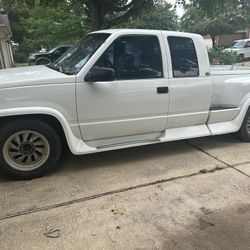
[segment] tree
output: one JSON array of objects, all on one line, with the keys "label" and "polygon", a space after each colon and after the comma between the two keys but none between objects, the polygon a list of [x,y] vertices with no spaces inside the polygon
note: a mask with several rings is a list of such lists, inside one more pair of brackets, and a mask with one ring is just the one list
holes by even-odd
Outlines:
[{"label": "tree", "polygon": [[113,26],[119,28],[128,28],[149,29],[170,30],[177,30],[178,28],[178,18],[175,11],[170,4],[169,4],[165,2],[164,3],[160,3],[156,4],[149,8],[142,11],[138,16],[134,17],[130,17],[128,21],[124,23],[117,25]]},{"label": "tree", "polygon": [[[141,11],[150,7],[154,5],[154,0],[133,0],[129,1],[125,0],[80,0],[85,7],[86,7],[87,19],[90,25],[91,29],[96,30],[104,28],[108,28],[117,24],[122,23],[128,20],[132,16],[136,16]],[[71,0],[74,2],[79,0]]]},{"label": "tree", "polygon": [[220,1],[216,0],[209,1],[210,5],[209,6],[208,1],[204,0],[205,1],[194,0],[190,5],[186,5],[186,11],[181,20],[181,24],[182,30],[190,32],[199,33],[203,35],[210,35],[213,42],[213,48],[215,45],[215,38],[217,35],[230,33],[242,28],[243,27],[247,26],[247,22],[245,12],[243,5],[239,3],[235,4],[230,4],[231,0]]},{"label": "tree", "polygon": [[[110,27],[116,24],[125,22],[132,16],[138,15],[142,10],[147,8],[153,6],[155,2],[157,2],[160,0],[133,0],[129,1],[125,0],[40,0],[43,6],[58,6],[65,1],[74,5],[84,7],[87,17],[87,21],[89,25],[91,30],[96,30]],[[29,1],[33,2],[36,0],[31,0]]]},{"label": "tree", "polygon": [[54,6],[37,6],[32,10],[30,12],[30,17],[21,21],[26,28],[27,35],[26,36],[26,40],[32,43],[36,42],[44,47],[49,48],[53,47],[59,44],[65,43],[72,44],[81,37],[87,32],[89,31],[89,27],[86,24],[86,15],[83,6],[79,6],[75,8],[77,6],[73,6],[71,2],[64,1],[60,5]]}]

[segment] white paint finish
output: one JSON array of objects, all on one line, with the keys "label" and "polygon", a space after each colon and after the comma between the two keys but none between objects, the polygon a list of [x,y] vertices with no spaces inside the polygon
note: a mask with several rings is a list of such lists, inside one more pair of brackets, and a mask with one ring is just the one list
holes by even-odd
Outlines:
[{"label": "white paint finish", "polygon": [[51,69],[43,65],[38,65],[36,66],[32,66],[20,67],[8,69],[4,69],[0,71],[0,88],[20,87],[29,86],[48,84],[74,83],[75,81],[75,76],[70,76]]},{"label": "white paint finish", "polygon": [[133,80],[106,82],[104,83],[99,82],[93,83],[77,83],[77,90],[78,112],[80,125],[83,137],[86,140],[93,140],[114,137],[162,131],[166,128],[167,117],[169,98],[169,94],[157,94],[157,87],[168,86],[168,80],[164,79],[151,79],[149,80]]},{"label": "white paint finish", "polygon": [[[193,34],[181,33],[176,34],[172,32],[164,31],[163,34],[165,40],[166,48],[166,56],[168,59],[170,82],[170,86],[169,90],[170,94],[170,98],[169,115],[167,128],[184,127],[188,126],[205,124],[207,120],[208,116],[208,111],[210,106],[211,100],[211,78],[206,76],[207,73],[210,72],[210,68],[209,61],[206,48],[202,36]],[[173,77],[173,72],[170,51],[167,38],[170,36],[174,36],[187,37],[192,39],[194,43],[197,52],[197,56],[199,64],[199,77],[189,77],[177,78]]]},{"label": "white paint finish", "polygon": [[75,83],[69,84],[44,85],[24,86],[26,87],[10,88],[2,89],[0,92],[0,111],[7,109],[16,108],[20,108],[20,112],[22,110],[21,108],[27,109],[28,108],[32,109],[33,107],[47,108],[55,110],[62,115],[69,125],[77,123],[77,119],[75,103]]},{"label": "white paint finish", "polygon": [[163,142],[172,141],[174,141],[186,139],[200,137],[206,136],[210,136],[211,135],[209,129],[208,131],[208,127],[205,125],[200,125],[196,126],[192,126],[177,128],[173,128],[165,130],[165,132],[163,136],[159,139]]},{"label": "white paint finish", "polygon": [[[212,78],[205,74],[210,71],[207,53],[202,37],[198,35],[177,32],[142,30],[107,30],[112,34],[76,76],[69,76],[43,66],[24,67],[0,71],[0,116],[31,114],[45,114],[54,116],[62,125],[71,151],[75,154],[85,154],[136,146],[158,143],[157,137],[163,142],[204,136],[229,133],[237,131],[240,127],[250,104],[250,71],[228,70],[212,70]],[[130,34],[143,35],[156,35],[159,39],[163,57],[164,77],[159,79],[137,80],[131,80],[89,83],[84,82],[85,75],[104,51],[117,37]],[[193,39],[196,47],[200,69],[200,77],[194,78],[173,78],[170,54],[166,38],[171,35],[176,36],[189,37]],[[221,106],[229,107],[236,106],[235,110],[211,111],[208,125],[206,125],[209,115],[209,106]],[[169,94],[157,94],[157,87],[169,87]],[[96,146],[105,145],[105,141],[109,145],[120,144],[119,146],[97,149]],[[105,139],[101,141],[98,145],[98,139]],[[82,128],[80,133],[78,124]],[[151,139],[152,134],[157,135]],[[138,141],[134,141],[135,137]]]},{"label": "white paint finish", "polygon": [[217,106],[236,107],[240,107],[245,101],[247,96],[250,92],[250,71],[242,76],[239,75],[239,70],[228,75],[226,71],[223,75],[212,76],[212,95],[211,106]]},{"label": "white paint finish", "polygon": [[206,112],[187,113],[184,113],[172,115],[169,115],[168,118],[167,128],[169,129],[173,128],[177,128],[190,126],[197,125],[205,124],[209,113],[209,111],[204,111]]},{"label": "white paint finish", "polygon": [[117,120],[113,120],[101,122],[93,123],[86,123],[80,124],[81,129],[82,127],[82,132],[84,140],[92,140],[118,137],[132,135],[138,135],[144,133],[152,133],[162,131],[165,129],[167,116],[160,116],[156,117],[138,118],[133,119]]},{"label": "white paint finish", "polygon": [[218,123],[228,121],[230,121],[236,118],[240,111],[240,108],[233,108],[235,109],[230,109],[218,110],[210,111],[209,118],[207,123],[209,124],[214,123]]},{"label": "white paint finish", "polygon": [[[75,127],[79,125],[73,124],[69,125],[68,121],[65,118],[61,113],[54,109],[45,107],[23,107],[21,108],[16,108],[4,109],[0,110],[0,117],[16,116],[29,115],[45,114],[56,118],[60,123],[61,124],[66,137],[67,142],[72,153],[77,155],[96,151],[96,148],[92,148],[85,144],[81,138],[79,138],[80,136],[79,130]],[[78,134],[73,134],[73,132],[75,132]]]},{"label": "white paint finish", "polygon": [[120,144],[125,144],[133,142],[144,141],[150,141],[157,140],[161,135],[162,137],[163,132],[159,133],[152,133],[129,136],[126,136],[113,138],[97,140],[87,141],[86,142],[89,146],[94,147],[101,147]]},{"label": "white paint finish", "polygon": [[211,79],[208,77],[198,77],[196,78],[176,78],[170,79],[170,98],[169,115],[168,124],[167,128],[176,127],[182,127],[194,125],[198,125],[205,124],[208,118],[209,110],[211,103]]},{"label": "white paint finish", "polygon": [[164,78],[133,80],[117,80],[110,82],[102,82],[88,83],[84,82],[84,77],[99,58],[114,41],[121,36],[126,35],[154,35],[158,37],[163,55],[165,52],[165,48],[163,39],[160,31],[136,30],[132,30],[128,33],[124,30],[117,30],[115,31],[109,30],[112,34],[93,56],[81,71],[77,77],[77,101],[79,122],[82,134],[84,140],[95,140],[116,137],[164,131],[166,127],[169,101],[169,94],[157,94],[157,87],[169,87],[168,72],[168,66],[167,58],[163,57]]},{"label": "white paint finish", "polygon": [[240,128],[245,117],[245,115],[247,111],[250,106],[250,98],[248,98],[242,107],[238,115],[234,120],[210,124],[207,125],[210,131],[211,131],[211,135],[217,135],[230,133],[237,132]]}]

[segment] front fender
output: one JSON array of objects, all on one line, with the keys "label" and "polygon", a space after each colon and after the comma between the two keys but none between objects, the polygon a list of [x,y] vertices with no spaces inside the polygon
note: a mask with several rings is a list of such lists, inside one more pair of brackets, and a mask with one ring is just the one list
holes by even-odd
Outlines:
[{"label": "front fender", "polygon": [[90,152],[95,152],[96,148],[89,147],[86,143],[84,143],[82,139],[75,136],[69,124],[63,115],[58,111],[52,108],[42,107],[20,107],[22,108],[1,109],[0,112],[0,117],[16,116],[29,115],[48,115],[53,117],[56,118],[61,125],[63,129],[68,145],[72,153],[78,155],[78,154],[82,154]]}]

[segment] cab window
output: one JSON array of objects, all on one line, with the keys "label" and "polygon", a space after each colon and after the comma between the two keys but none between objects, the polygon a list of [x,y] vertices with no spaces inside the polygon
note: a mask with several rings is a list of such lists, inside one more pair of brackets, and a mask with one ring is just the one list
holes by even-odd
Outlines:
[{"label": "cab window", "polygon": [[156,36],[148,35],[135,36],[123,36],[114,41],[112,45],[108,48],[96,63],[93,67],[102,67],[111,68],[114,70],[116,79],[119,80],[140,79],[157,78],[163,77],[162,60],[161,51],[159,41]]},{"label": "cab window", "polygon": [[198,77],[199,75],[199,68],[196,50],[195,47],[193,40],[191,38],[179,37],[168,37],[168,42],[169,44],[172,63],[173,75],[175,77]]}]

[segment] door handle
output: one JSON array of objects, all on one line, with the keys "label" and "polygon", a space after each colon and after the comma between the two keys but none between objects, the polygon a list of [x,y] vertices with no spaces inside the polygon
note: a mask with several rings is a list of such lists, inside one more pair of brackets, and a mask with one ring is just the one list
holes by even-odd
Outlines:
[{"label": "door handle", "polygon": [[167,87],[157,87],[157,93],[160,94],[168,94],[169,90],[169,88]]}]

